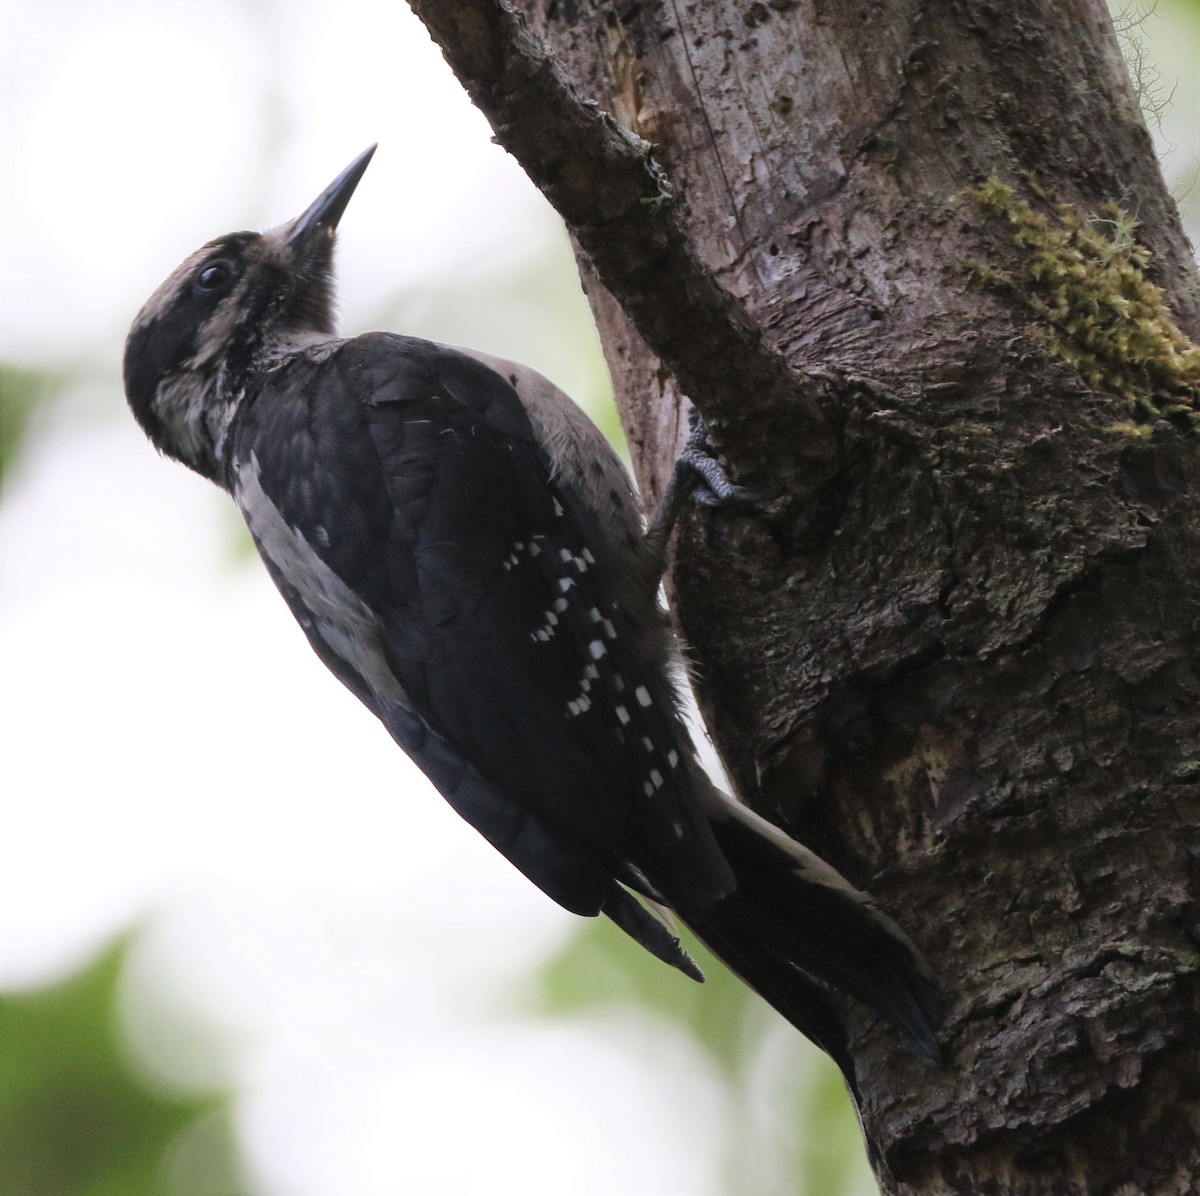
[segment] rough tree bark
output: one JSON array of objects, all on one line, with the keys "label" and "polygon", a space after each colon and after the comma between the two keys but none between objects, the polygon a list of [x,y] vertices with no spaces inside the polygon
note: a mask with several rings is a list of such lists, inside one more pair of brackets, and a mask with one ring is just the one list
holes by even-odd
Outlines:
[{"label": "rough tree bark", "polygon": [[699,667],[700,704],[744,799],[787,825],[873,893],[908,927],[944,979],[949,1066],[931,1071],[852,1008],[865,1121],[887,1193],[1186,1193],[1200,1184],[1200,839],[1200,459],[1192,422],[1200,381],[1200,288],[1101,0],[619,0],[411,0],[498,136],[562,213],[576,244],[644,491],[658,494],[679,440],[681,393],[700,407],[741,482],[785,495],[762,509],[688,517],[673,578],[675,603]]}]

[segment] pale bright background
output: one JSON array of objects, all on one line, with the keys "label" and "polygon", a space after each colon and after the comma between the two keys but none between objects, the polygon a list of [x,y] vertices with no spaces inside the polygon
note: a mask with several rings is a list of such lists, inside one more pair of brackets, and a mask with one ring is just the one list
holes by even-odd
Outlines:
[{"label": "pale bright background", "polygon": [[[297,213],[369,142],[381,146],[343,222],[339,254],[344,331],[383,325],[528,360],[581,398],[603,393],[602,372],[558,222],[475,112],[407,7],[398,0],[4,0],[0,33],[0,256],[5,360],[68,378],[67,395],[36,413],[0,506],[0,727],[0,987],[36,987],[68,972],[134,921],[144,927],[123,985],[128,1048],[140,1068],[169,1090],[237,1089],[237,1128],[261,1191],[289,1196],[373,1196],[377,1193],[699,1196],[720,1191],[721,1123],[742,1117],[712,1065],[666,1017],[535,1020],[514,1010],[523,977],[562,946],[575,925],[450,813],[378,726],[318,663],[261,570],[239,559],[235,516],[218,490],[154,455],[124,410],[118,375],[124,331],[140,303],[189,250],[224,230],[271,226]],[[1197,49],[1173,24],[1151,19],[1142,30],[1168,90],[1180,84],[1164,121],[1168,173],[1195,172]],[[755,1067],[813,1066],[782,1025]],[[185,1049],[190,1024],[211,1024],[228,1049],[196,1057]],[[553,323],[520,292],[549,278],[556,294]],[[663,991],[689,983],[662,968]]]}]

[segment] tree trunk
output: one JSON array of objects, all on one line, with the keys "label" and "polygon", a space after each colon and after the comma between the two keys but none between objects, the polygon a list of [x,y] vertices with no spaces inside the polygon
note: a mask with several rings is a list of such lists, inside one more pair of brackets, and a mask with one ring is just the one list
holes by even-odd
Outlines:
[{"label": "tree trunk", "polygon": [[860,1010],[850,1008],[865,1123],[886,1193],[1192,1193],[1200,1181],[1200,835],[1200,464],[1193,406],[1200,392],[1200,294],[1194,267],[1101,0],[754,0],[520,0],[411,0],[499,137],[563,214],[576,244],[644,492],[658,495],[680,440],[680,394],[699,406],[739,482],[782,495],[761,507],[686,516],[673,577],[674,603],[698,666],[700,704],[743,798],[782,823],[874,894],[913,934],[944,981],[948,1066],[930,1070]]}]

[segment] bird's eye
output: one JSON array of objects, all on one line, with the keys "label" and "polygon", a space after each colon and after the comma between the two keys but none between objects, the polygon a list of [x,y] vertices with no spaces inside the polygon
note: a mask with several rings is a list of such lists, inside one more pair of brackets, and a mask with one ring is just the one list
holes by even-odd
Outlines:
[{"label": "bird's eye", "polygon": [[194,288],[198,293],[211,294],[219,292],[227,287],[233,280],[236,272],[233,263],[223,259],[207,263],[194,278]]}]

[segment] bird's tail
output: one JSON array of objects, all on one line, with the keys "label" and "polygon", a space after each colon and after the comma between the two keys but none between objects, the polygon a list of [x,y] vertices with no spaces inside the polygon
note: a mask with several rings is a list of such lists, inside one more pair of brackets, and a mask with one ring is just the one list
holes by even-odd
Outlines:
[{"label": "bird's tail", "polygon": [[823,860],[748,809],[720,796],[719,806],[711,811],[713,832],[736,877],[738,886],[728,896],[698,911],[680,909],[681,916],[711,951],[837,1062],[853,1087],[854,1075],[841,1018],[823,985],[855,998],[884,1016],[924,1057],[936,1062],[942,1057],[936,1034],[940,1021],[936,982],[917,950],[897,924]]}]

